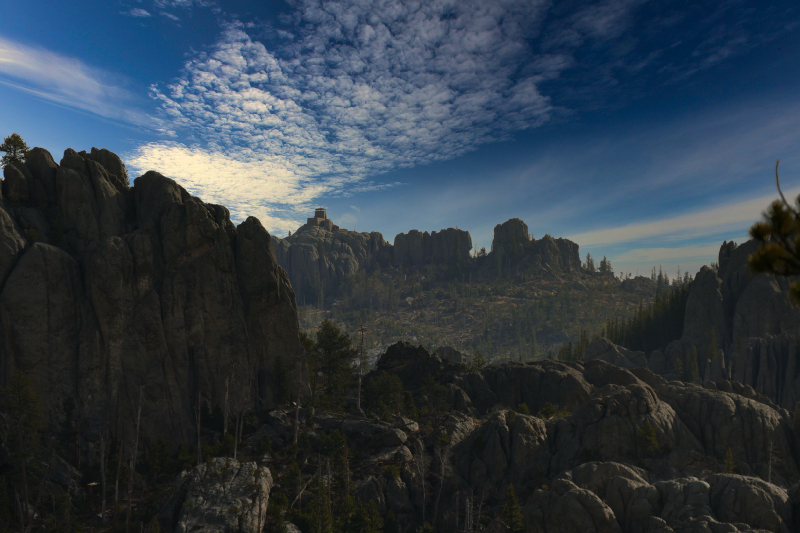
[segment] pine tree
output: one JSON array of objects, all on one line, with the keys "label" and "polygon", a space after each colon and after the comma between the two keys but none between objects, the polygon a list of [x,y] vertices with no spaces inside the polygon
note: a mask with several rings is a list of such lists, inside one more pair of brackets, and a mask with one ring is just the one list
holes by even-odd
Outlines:
[{"label": "pine tree", "polygon": [[686,368],[686,373],[685,380],[690,383],[694,383],[698,379],[699,375],[697,350],[693,345],[686,357],[687,361]]},{"label": "pine tree", "polygon": [[13,132],[11,135],[5,138],[2,144],[0,144],[0,152],[5,152],[0,161],[0,166],[4,167],[13,162],[20,163],[24,163],[29,149],[27,145],[19,134]]},{"label": "pine tree", "polygon": [[731,447],[729,446],[727,450],[725,461],[725,472],[731,474],[737,473],[737,468],[734,459]]},{"label": "pine tree", "polygon": [[[775,171],[776,184],[781,200],[774,201],[763,215],[763,220],[753,225],[748,233],[752,238],[760,243],[759,248],[748,258],[748,266],[755,273],[769,273],[784,276],[794,276],[800,274],[800,216],[800,195],[795,201],[794,207],[787,202],[780,188],[778,173],[778,162],[776,162]],[[800,281],[793,281],[790,287],[790,294],[795,304],[800,304]]]},{"label": "pine tree", "polygon": [[507,489],[505,503],[502,512],[502,521],[506,528],[508,530],[512,533],[519,533],[524,530],[524,524],[520,506],[518,502],[518,499],[515,493],[513,484],[510,484]]}]

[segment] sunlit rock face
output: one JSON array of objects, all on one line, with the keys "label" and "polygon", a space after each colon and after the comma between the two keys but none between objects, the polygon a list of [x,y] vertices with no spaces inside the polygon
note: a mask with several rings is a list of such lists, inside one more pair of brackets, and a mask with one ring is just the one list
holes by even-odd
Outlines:
[{"label": "sunlit rock face", "polygon": [[59,166],[45,149],[33,149],[25,165],[5,168],[12,179],[15,199],[5,197],[0,211],[0,318],[4,342],[0,346],[2,379],[21,369],[31,377],[52,425],[62,416],[65,399],[76,399],[84,453],[89,453],[107,429],[117,438],[133,434],[140,394],[142,437],[145,441],[164,435],[176,443],[188,441],[195,430],[194,408],[198,400],[222,406],[226,379],[233,384],[230,400],[266,408],[273,404],[273,365],[279,356],[290,366],[300,352],[295,297],[285,271],[278,265],[269,234],[254,217],[234,227],[225,207],[203,203],[173,181],[151,170],[129,186],[122,161],[110,151],[93,149],[90,153],[67,150]]}]

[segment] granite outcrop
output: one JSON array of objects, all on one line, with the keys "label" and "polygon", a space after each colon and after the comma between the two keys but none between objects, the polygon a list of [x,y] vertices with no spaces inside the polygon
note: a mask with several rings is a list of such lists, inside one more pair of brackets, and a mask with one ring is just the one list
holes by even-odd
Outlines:
[{"label": "granite outcrop", "polygon": [[33,148],[24,164],[12,164],[5,167],[0,212],[0,379],[4,381],[17,370],[27,372],[40,396],[51,427],[63,416],[65,400],[74,399],[83,455],[93,454],[100,438],[108,431],[114,439],[133,434],[137,410],[141,397],[142,439],[145,443],[162,435],[177,443],[190,441],[195,430],[194,411],[198,404],[222,406],[226,378],[234,382],[230,402],[265,410],[273,404],[275,387],[273,367],[278,356],[290,367],[301,352],[294,293],[287,274],[278,264],[269,234],[255,217],[234,226],[225,207],[201,202],[172,180],[152,171],[136,178],[130,187],[122,160],[108,150],[66,151],[59,165],[45,149]]}]

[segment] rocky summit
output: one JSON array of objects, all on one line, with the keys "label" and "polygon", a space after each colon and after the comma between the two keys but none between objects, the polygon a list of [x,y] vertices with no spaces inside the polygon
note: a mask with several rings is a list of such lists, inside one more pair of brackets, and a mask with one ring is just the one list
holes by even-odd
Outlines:
[{"label": "rocky summit", "polygon": [[96,456],[101,438],[134,435],[140,405],[142,439],[149,443],[162,436],[175,444],[190,441],[195,430],[195,412],[203,402],[220,405],[229,389],[230,403],[243,402],[252,389],[262,410],[274,405],[273,368],[278,357],[289,367],[300,352],[295,297],[286,272],[278,265],[270,236],[255,217],[234,226],[225,207],[204,203],[158,172],[148,172],[129,185],[124,165],[114,153],[95,149],[80,153],[67,149],[59,165],[45,149],[33,148],[24,163],[5,166],[0,213],[0,329],[4,338],[0,346],[0,372],[4,383],[19,369],[28,375],[40,397],[48,426],[55,429],[64,414],[64,404],[73,403],[81,421],[77,436],[84,461]]},{"label": "rocky summit", "polygon": [[541,270],[559,272],[580,269],[581,265],[577,244],[562,238],[555,239],[549,235],[537,240],[528,234],[528,226],[519,219],[512,219],[495,227],[492,248],[489,253],[479,257],[471,255],[473,244],[469,232],[454,227],[432,232],[414,230],[396,235],[392,244],[386,242],[379,232],[361,233],[341,228],[328,219],[325,210],[320,208],[311,219],[294,233],[284,238],[272,237],[279,263],[288,272],[293,286],[302,302],[317,303],[336,293],[349,277],[358,272],[371,272],[378,268],[396,267],[413,271],[428,266],[446,266],[462,274],[476,269],[495,274],[509,268]]}]

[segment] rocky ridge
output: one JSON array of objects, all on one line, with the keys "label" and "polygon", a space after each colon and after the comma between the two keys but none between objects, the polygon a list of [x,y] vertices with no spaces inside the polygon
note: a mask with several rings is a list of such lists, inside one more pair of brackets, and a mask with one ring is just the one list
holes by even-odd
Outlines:
[{"label": "rocky ridge", "polygon": [[50,428],[59,422],[66,399],[74,398],[83,456],[94,456],[99,438],[108,431],[116,438],[132,434],[141,397],[142,441],[147,442],[163,434],[175,443],[190,441],[194,430],[194,412],[197,402],[222,405],[227,376],[237,385],[230,400],[266,409],[274,403],[273,365],[279,356],[290,366],[300,352],[295,297],[287,275],[277,262],[269,234],[254,217],[234,227],[226,208],[194,198],[175,182],[151,170],[129,186],[124,165],[114,153],[93,148],[90,153],[67,149],[59,165],[45,149],[33,148],[24,163],[5,166],[0,211],[0,329],[4,340],[0,346],[0,372],[3,383],[18,369],[27,373],[41,398]]},{"label": "rocky ridge", "polygon": [[295,233],[284,238],[272,236],[278,262],[288,273],[293,286],[300,300],[315,303],[330,296],[352,275],[360,271],[370,272],[376,268],[392,267],[415,269],[430,265],[442,265],[458,268],[461,274],[478,268],[494,274],[498,267],[503,271],[509,268],[555,271],[567,271],[582,268],[577,244],[565,239],[555,239],[548,235],[536,241],[528,233],[527,225],[519,219],[512,219],[495,227],[495,235],[492,248],[487,257],[471,257],[473,245],[469,232],[456,228],[449,228],[429,233],[414,230],[396,235],[392,244],[387,243],[379,232],[361,233],[340,228],[327,220],[303,225]]},{"label": "rocky ridge", "polygon": [[[366,382],[386,372],[398,376],[419,404],[424,402],[424,376],[428,374],[447,389],[448,405],[441,426],[426,429],[407,419],[383,422],[346,415],[320,414],[307,432],[314,441],[337,429],[345,435],[352,453],[353,483],[358,500],[374,502],[382,515],[392,511],[402,529],[430,521],[439,531],[463,529],[467,506],[485,531],[505,531],[500,515],[507,487],[513,484],[521,504],[526,532],[762,532],[789,533],[800,528],[800,434],[790,413],[735,392],[666,380],[642,367],[627,370],[600,360],[578,363],[541,362],[493,364],[480,369],[452,363],[419,346],[399,342],[388,349]],[[444,472],[443,477],[431,477],[429,492],[423,492],[418,463],[427,448],[431,472]],[[272,416],[272,430],[288,437],[293,427],[283,413]],[[387,475],[391,466],[398,465],[399,475]],[[520,413],[523,403],[534,415]]]},{"label": "rocky ridge", "polygon": [[[700,383],[733,380],[786,409],[794,410],[800,400],[800,345],[797,340],[800,329],[800,308],[791,305],[788,289],[791,280],[769,275],[752,275],[747,268],[747,258],[756,248],[756,242],[749,241],[739,246],[732,242],[723,244],[720,250],[718,271],[704,266],[692,281],[686,307],[682,337],[669,344],[663,351],[655,351],[647,356],[649,369],[669,378],[678,358],[684,359],[693,347],[699,355]],[[718,348],[712,356],[712,339]]]}]

